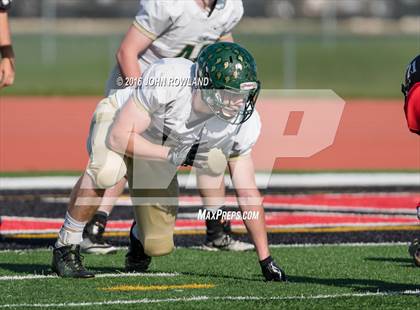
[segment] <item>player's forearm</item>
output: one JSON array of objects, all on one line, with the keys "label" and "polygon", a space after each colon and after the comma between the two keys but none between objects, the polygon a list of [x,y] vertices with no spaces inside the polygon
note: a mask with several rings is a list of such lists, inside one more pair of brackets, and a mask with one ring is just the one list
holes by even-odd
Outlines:
[{"label": "player's forearm", "polygon": [[134,78],[138,78],[142,75],[141,74],[140,66],[138,62],[137,53],[133,52],[134,51],[123,49],[125,48],[120,48],[118,52],[117,53],[117,61],[120,68],[121,74],[122,72],[123,77],[128,78],[126,77]]},{"label": "player's forearm", "polygon": [[138,29],[135,25],[132,25],[127,32],[123,40],[122,41],[116,56],[121,72],[124,77],[137,78],[141,77],[141,69],[138,62],[138,56],[144,53],[154,41],[140,31]]},{"label": "player's forearm", "polygon": [[166,146],[163,146],[159,144],[155,144],[149,141],[138,134],[132,134],[127,148],[128,154],[126,153],[128,156],[135,157],[139,156],[140,157],[144,157],[152,159],[168,160],[167,159],[170,148]]},{"label": "player's forearm", "polygon": [[252,217],[252,219],[244,219],[244,223],[250,236],[254,243],[259,259],[260,260],[267,258],[270,254],[268,246],[267,234],[266,230],[265,221],[265,216],[264,209],[262,205],[262,198],[259,193],[258,189],[251,189],[245,190],[237,191],[238,199],[239,204],[242,212],[252,213],[257,215],[256,218]]},{"label": "player's forearm", "polygon": [[166,160],[168,156],[169,147],[164,146],[152,143],[141,136],[137,133],[127,133],[119,134],[111,131],[111,133],[108,138],[107,144],[109,148],[118,153],[126,155],[130,157],[143,157],[151,159],[155,159]]},{"label": "player's forearm", "polygon": [[11,45],[12,44],[11,39],[8,21],[8,16],[6,12],[0,12],[0,46],[9,45]]}]

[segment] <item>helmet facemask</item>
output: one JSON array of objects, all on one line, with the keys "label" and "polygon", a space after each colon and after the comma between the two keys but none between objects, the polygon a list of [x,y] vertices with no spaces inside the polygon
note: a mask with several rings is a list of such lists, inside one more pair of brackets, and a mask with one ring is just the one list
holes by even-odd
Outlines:
[{"label": "helmet facemask", "polygon": [[208,106],[217,117],[231,124],[238,125],[243,123],[249,119],[254,111],[256,102],[260,89],[260,82],[248,82],[241,84],[241,89],[239,90],[230,88],[220,89],[201,89],[201,98]]}]

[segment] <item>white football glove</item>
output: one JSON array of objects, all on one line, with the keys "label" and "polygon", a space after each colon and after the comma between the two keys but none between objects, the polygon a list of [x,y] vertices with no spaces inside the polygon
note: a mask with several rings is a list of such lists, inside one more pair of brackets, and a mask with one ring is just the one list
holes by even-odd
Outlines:
[{"label": "white football glove", "polygon": [[[177,145],[171,148],[168,154],[168,161],[174,165],[179,166],[194,166],[198,168],[202,168],[202,163],[208,159],[206,155],[208,152],[208,148],[201,146],[200,148],[200,142],[193,145],[186,145],[179,142]],[[203,146],[206,143],[202,143]]]},{"label": "white football glove", "polygon": [[199,169],[202,169],[203,171],[212,175],[218,175],[222,174],[225,170],[227,164],[227,160],[225,155],[220,149],[212,148],[214,149],[209,149],[207,142],[203,142],[197,143],[191,146],[185,145],[180,144],[176,146],[169,151],[168,158],[169,162],[177,166],[193,166]]}]

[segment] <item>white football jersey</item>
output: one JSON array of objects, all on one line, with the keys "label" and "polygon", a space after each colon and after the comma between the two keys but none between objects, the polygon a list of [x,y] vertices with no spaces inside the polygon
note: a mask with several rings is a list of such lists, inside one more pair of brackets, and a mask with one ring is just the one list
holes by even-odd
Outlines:
[{"label": "white football jersey", "polygon": [[[217,41],[230,33],[242,18],[244,10],[242,0],[217,0],[214,10],[210,14],[202,9],[194,0],[140,0],[140,8],[135,18],[134,23],[136,28],[153,41],[149,47],[143,54],[139,55],[139,63],[141,71],[145,71],[149,65],[159,59],[164,58],[183,57],[191,60],[195,60],[202,48]],[[117,79],[122,77],[118,66],[115,66],[107,83],[106,95],[108,95],[117,89],[124,87],[124,83],[118,86]]]},{"label": "white football jersey", "polygon": [[170,59],[162,59],[152,64],[144,73],[142,77],[142,85],[136,89],[125,89],[119,90],[112,96],[120,107],[124,105],[131,96],[139,107],[148,111],[151,118],[151,123],[149,127],[143,134],[145,138],[154,143],[172,146],[178,143],[184,143],[190,145],[194,144],[197,140],[208,141],[208,148],[219,148],[227,155],[233,157],[249,153],[256,142],[260,133],[261,123],[257,110],[245,124],[238,125],[230,124],[216,116],[212,116],[206,120],[198,119],[192,107],[193,93],[193,84],[195,76],[195,63],[183,58],[172,58]]},{"label": "white football jersey", "polygon": [[210,14],[199,7],[195,0],[166,0],[162,1],[150,0],[141,0],[139,11],[135,19],[134,24],[139,30],[154,41],[144,54],[140,55],[140,63],[149,65],[160,58],[178,57],[182,57],[194,60],[200,51],[204,46],[215,42],[224,36],[228,35],[240,20],[244,12],[243,7],[242,0],[218,0],[213,11]]}]

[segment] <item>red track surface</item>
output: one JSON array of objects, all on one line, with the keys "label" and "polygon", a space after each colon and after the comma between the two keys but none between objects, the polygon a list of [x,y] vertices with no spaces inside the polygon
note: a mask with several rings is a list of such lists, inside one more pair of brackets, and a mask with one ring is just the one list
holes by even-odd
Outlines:
[{"label": "red track surface", "polygon": [[[85,145],[90,119],[99,98],[91,97],[47,97],[1,97],[0,102],[0,171],[20,171],[83,170],[86,164],[87,157]],[[372,170],[414,169],[420,170],[420,138],[407,130],[401,101],[350,101],[345,107],[341,123],[338,130],[334,144],[325,150],[309,158],[283,158],[276,161],[276,169],[293,170]],[[269,170],[271,168],[264,154],[269,153],[275,141],[272,136],[259,142],[253,152],[257,169]],[[265,124],[277,122],[277,116],[264,107],[277,104],[269,101],[259,104],[261,114]]]},{"label": "red track surface", "polygon": [[[359,194],[312,194],[290,195],[264,195],[264,206],[278,206],[301,205],[311,206],[315,208],[318,206],[334,207],[357,208],[373,208],[384,211],[391,209],[409,209],[414,210],[418,202],[420,202],[420,194],[412,193],[363,193]],[[201,205],[201,198],[194,196],[182,196],[180,199],[180,206],[197,205]],[[227,205],[236,204],[236,198],[230,195],[227,199]]]},{"label": "red track surface", "polygon": [[[414,225],[418,224],[418,220],[414,216],[410,218],[394,216],[350,215],[345,214],[339,215],[302,213],[298,214],[292,213],[270,213],[266,215],[266,224],[268,228],[279,228],[324,227],[356,226],[359,225],[380,226],[385,225]],[[0,228],[0,234],[29,233],[58,232],[63,223],[63,219],[49,220],[29,218],[11,217],[3,216]],[[187,220],[181,219],[176,221],[176,230],[193,229],[205,229],[205,222],[202,220]],[[123,221],[109,221],[107,225],[107,231],[129,231],[132,221],[127,220]],[[232,223],[233,228],[245,228],[241,220],[233,220]]]},{"label": "red track surface", "polygon": [[[351,214],[332,213],[324,206],[347,208],[351,211],[355,206],[360,210],[373,208],[378,212],[386,212],[391,209],[400,210],[409,210],[413,211],[420,198],[419,194],[369,194],[365,195],[357,194],[311,195],[286,195],[266,196],[266,204],[275,205],[281,208],[282,204],[297,205],[307,205],[311,211],[319,211],[320,206],[324,207],[324,212],[320,213],[308,212],[267,212],[266,217],[267,228],[281,228],[324,227],[357,226],[364,225],[370,226],[393,225],[414,225],[419,223],[414,215],[410,216],[389,215]],[[59,230],[62,224],[63,219],[49,219],[14,217],[3,216],[0,226],[0,234],[55,232]],[[204,221],[195,219],[179,219],[176,223],[176,230],[195,229],[204,230]],[[107,226],[107,231],[128,231],[131,225],[131,221],[110,221]],[[181,197],[181,205],[189,205],[199,200],[195,197]],[[242,220],[232,220],[233,228],[244,228]]]},{"label": "red track surface", "polygon": [[303,195],[297,195],[289,196],[285,195],[265,196],[264,203],[266,206],[271,205],[287,205],[291,206],[295,205],[320,206],[351,209],[355,208],[362,209],[375,209],[379,211],[396,210],[415,210],[415,208],[420,201],[420,194],[406,193],[408,194],[394,193],[388,194],[366,193],[361,194],[325,194]]}]

